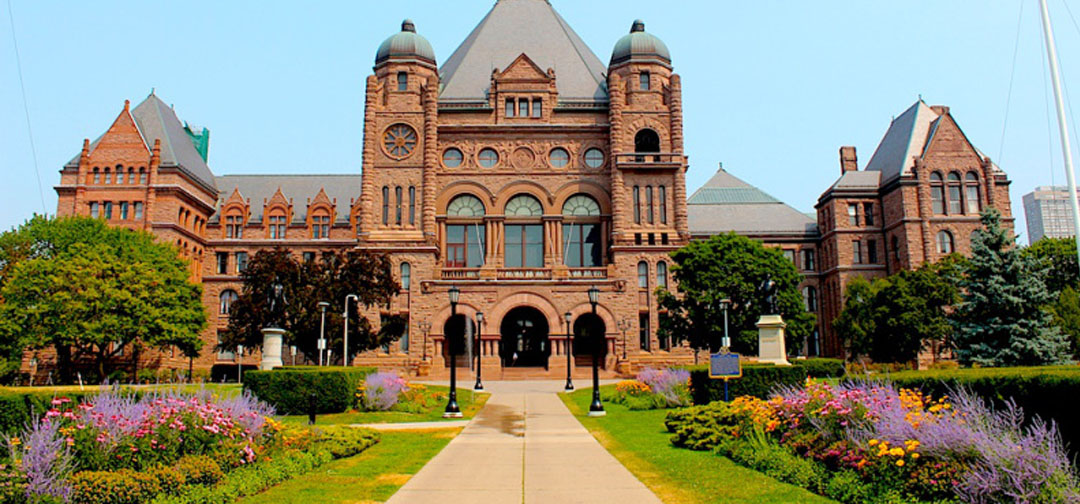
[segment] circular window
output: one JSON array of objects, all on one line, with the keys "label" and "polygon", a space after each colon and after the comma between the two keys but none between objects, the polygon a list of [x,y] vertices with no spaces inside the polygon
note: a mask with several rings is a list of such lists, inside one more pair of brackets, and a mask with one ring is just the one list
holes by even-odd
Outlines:
[{"label": "circular window", "polygon": [[553,167],[560,168],[567,166],[570,158],[568,151],[562,148],[556,148],[551,151],[550,156],[550,162]]},{"label": "circular window", "polygon": [[443,152],[443,162],[446,167],[451,168],[456,168],[462,164],[464,157],[463,152],[456,148],[450,148]]},{"label": "circular window", "polygon": [[416,132],[411,126],[403,124],[396,124],[387,129],[384,135],[384,146],[387,153],[391,156],[397,158],[403,158],[409,156],[417,145],[418,138]]},{"label": "circular window", "polygon": [[494,149],[486,148],[479,152],[478,161],[482,167],[489,168],[496,166],[499,161],[498,153]]},{"label": "circular window", "polygon": [[584,159],[586,165],[591,168],[600,168],[604,163],[604,154],[599,148],[590,148],[585,152]]}]

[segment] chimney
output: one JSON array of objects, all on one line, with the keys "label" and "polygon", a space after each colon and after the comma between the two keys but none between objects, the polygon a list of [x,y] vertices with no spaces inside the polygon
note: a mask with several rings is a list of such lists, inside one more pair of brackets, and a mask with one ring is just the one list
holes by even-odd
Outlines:
[{"label": "chimney", "polygon": [[940,105],[934,105],[930,107],[933,111],[939,115],[945,115],[949,114],[949,110],[950,110],[948,106]]},{"label": "chimney", "polygon": [[840,155],[841,175],[850,171],[858,171],[856,149],[854,146],[842,146],[840,149]]}]

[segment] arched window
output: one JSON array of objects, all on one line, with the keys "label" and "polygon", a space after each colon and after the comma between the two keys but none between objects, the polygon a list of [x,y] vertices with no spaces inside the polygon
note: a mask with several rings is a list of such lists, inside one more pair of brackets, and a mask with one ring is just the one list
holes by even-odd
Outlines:
[{"label": "arched window", "polygon": [[667,203],[666,201],[667,197],[666,186],[662,185],[658,186],[659,192],[658,196],[659,200],[659,212],[660,220],[661,224],[667,224],[668,221],[667,216]]},{"label": "arched window", "polygon": [[104,170],[104,184],[110,184],[111,182],[111,172],[110,168],[106,167]]},{"label": "arched window", "polygon": [[812,286],[808,286],[803,289],[804,301],[807,312],[816,312],[818,308],[817,307],[817,295],[816,288]]},{"label": "arched window", "polygon": [[657,285],[662,288],[666,290],[668,287],[668,281],[667,276],[668,270],[666,261],[659,261],[657,264]]},{"label": "arched window", "polygon": [[966,207],[966,212],[969,214],[978,214],[980,211],[980,195],[978,177],[976,173],[972,172],[968,172],[966,176],[965,185]]},{"label": "arched window", "polygon": [[943,230],[939,232],[937,236],[938,252],[943,255],[952,253],[955,250],[953,238],[952,234],[948,231]]},{"label": "arched window", "polygon": [[648,278],[648,263],[645,261],[640,261],[637,267],[639,288],[644,289],[648,289],[649,285]]},{"label": "arched window", "polygon": [[403,190],[401,186],[395,186],[395,224],[399,226],[402,222],[402,212],[403,194]]},{"label": "arched window", "polygon": [[233,289],[228,289],[220,293],[219,300],[219,313],[225,315],[229,314],[232,305],[238,298],[238,294]]},{"label": "arched window", "polygon": [[416,195],[416,191],[414,186],[410,186],[408,190],[409,206],[408,217],[408,221],[409,225],[415,225]]},{"label": "arched window", "polygon": [[958,215],[962,213],[961,188],[961,180],[959,174],[955,172],[950,172],[947,177],[948,187],[948,213],[951,215]]},{"label": "arched window", "polygon": [[146,168],[140,167],[139,172],[139,183],[142,184],[146,184],[147,182],[147,175],[145,169]]},{"label": "arched window", "polygon": [[405,72],[397,72],[397,91],[406,91],[408,84],[408,74]]},{"label": "arched window", "polygon": [[505,266],[509,268],[538,268],[543,267],[543,224],[538,220],[543,214],[542,204],[533,196],[522,194],[510,199],[505,208],[506,221],[505,226]]},{"label": "arched window", "polygon": [[410,291],[411,277],[411,265],[407,262],[403,262],[400,266],[400,273],[401,289],[406,291]]},{"label": "arched window", "polygon": [[659,136],[655,131],[646,128],[639,131],[635,136],[635,153],[654,153],[660,151],[660,141]]},{"label": "arched window", "polygon": [[128,179],[127,183],[130,184],[134,184],[135,182],[135,174],[134,167],[129,167],[128,170]]},{"label": "arched window", "polygon": [[653,187],[650,185],[646,186],[646,191],[645,195],[647,204],[647,219],[649,224],[654,224],[654,214],[653,191]]},{"label": "arched window", "polygon": [[932,212],[936,215],[945,214],[944,195],[944,189],[943,180],[941,174],[937,172],[933,172],[930,176],[930,186],[932,205]]},{"label": "arched window", "polygon": [[601,210],[597,201],[590,196],[583,194],[578,194],[567,199],[563,206],[563,230],[564,264],[570,267],[599,267],[603,265],[603,245],[601,233]]},{"label": "arched window", "polygon": [[382,221],[383,225],[389,225],[389,218],[390,192],[389,186],[383,186],[382,191]]},{"label": "arched window", "polygon": [[100,179],[100,172],[98,167],[94,167],[93,170],[93,183],[96,184],[100,184],[101,180]]},{"label": "arched window", "polygon": [[634,221],[637,225],[641,223],[641,211],[640,190],[640,186],[634,185],[632,194],[633,204],[633,209]]},{"label": "arched window", "polygon": [[478,197],[466,194],[458,196],[451,201],[447,208],[446,247],[446,267],[479,268],[484,264],[484,258],[486,247],[485,235],[486,231],[482,219],[486,212],[483,204]]}]

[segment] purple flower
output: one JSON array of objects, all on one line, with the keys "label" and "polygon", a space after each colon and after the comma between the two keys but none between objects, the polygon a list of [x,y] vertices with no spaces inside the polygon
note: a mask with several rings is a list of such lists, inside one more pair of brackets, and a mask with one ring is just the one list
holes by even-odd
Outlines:
[{"label": "purple flower", "polygon": [[364,407],[370,410],[376,410],[383,411],[388,410],[396,404],[401,393],[408,388],[407,382],[395,373],[377,372],[367,376],[365,380],[364,396],[363,401]]},{"label": "purple flower", "polygon": [[65,479],[72,468],[72,457],[66,445],[65,439],[59,432],[60,422],[43,419],[33,419],[22,435],[22,447],[21,466],[26,475],[28,484],[26,494],[28,499],[33,500],[33,496],[51,496],[67,502],[72,490]]},{"label": "purple flower", "polygon": [[661,397],[666,401],[668,406],[690,406],[690,400],[688,382],[690,375],[688,370],[668,368],[659,369],[655,368],[645,368],[636,375],[637,380],[649,386],[653,393]]}]

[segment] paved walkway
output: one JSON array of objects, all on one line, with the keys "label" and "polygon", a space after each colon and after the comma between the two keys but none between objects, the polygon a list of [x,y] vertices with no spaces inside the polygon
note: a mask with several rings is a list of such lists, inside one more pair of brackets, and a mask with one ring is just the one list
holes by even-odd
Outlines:
[{"label": "paved walkway", "polygon": [[417,422],[381,423],[353,424],[348,425],[354,427],[369,428],[375,430],[385,431],[408,430],[417,430],[440,429],[464,427],[470,422],[467,420],[446,420],[444,421]]},{"label": "paved walkway", "polygon": [[492,395],[485,406],[457,437],[403,486],[388,502],[392,504],[427,503],[598,503],[614,502],[619,504],[660,503],[659,499],[600,445],[572,415],[556,394],[562,389],[563,382],[547,381],[522,381],[518,382],[489,382],[485,384]]}]

